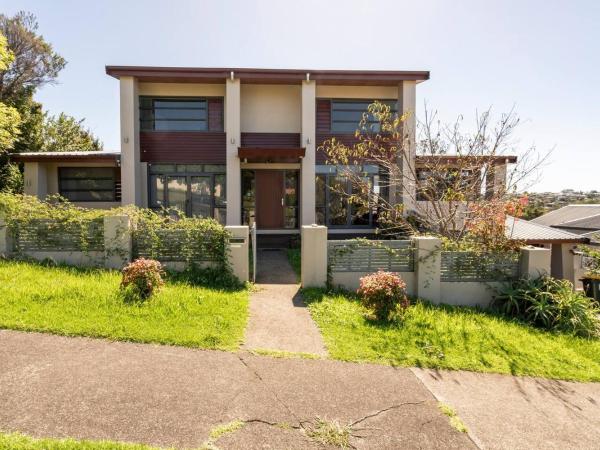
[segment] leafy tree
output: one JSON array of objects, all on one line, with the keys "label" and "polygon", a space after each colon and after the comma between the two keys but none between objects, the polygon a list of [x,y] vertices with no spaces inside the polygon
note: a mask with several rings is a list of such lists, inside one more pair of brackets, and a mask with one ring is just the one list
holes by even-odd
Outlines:
[{"label": "leafy tree", "polygon": [[35,15],[20,10],[13,18],[0,14],[0,31],[6,38],[14,60],[0,71],[0,100],[11,102],[15,101],[25,93],[32,93],[38,88],[46,84],[54,82],[59,73],[66,65],[65,59],[54,51],[52,47],[42,36],[37,33],[38,25]]},{"label": "leafy tree", "polygon": [[41,151],[49,151],[92,150],[102,150],[102,143],[93,134],[90,130],[83,127],[84,119],[78,120],[68,115],[62,113],[57,116],[53,116],[45,115],[43,124],[41,137],[42,143]]}]

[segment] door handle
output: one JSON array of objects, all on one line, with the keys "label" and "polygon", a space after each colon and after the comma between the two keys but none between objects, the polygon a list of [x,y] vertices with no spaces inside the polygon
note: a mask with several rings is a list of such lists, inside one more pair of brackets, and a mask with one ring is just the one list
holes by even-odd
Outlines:
[{"label": "door handle", "polygon": [[284,199],[282,196],[281,201],[281,206],[284,206]]}]

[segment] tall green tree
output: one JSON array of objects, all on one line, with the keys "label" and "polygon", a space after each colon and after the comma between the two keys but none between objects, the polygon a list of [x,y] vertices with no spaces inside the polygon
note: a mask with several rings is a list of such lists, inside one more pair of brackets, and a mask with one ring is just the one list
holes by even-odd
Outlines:
[{"label": "tall green tree", "polygon": [[68,115],[62,113],[57,116],[53,116],[45,115],[41,136],[42,144],[41,151],[59,151],[82,150],[102,150],[102,143],[95,137],[91,131],[83,126],[84,119],[78,120]]}]

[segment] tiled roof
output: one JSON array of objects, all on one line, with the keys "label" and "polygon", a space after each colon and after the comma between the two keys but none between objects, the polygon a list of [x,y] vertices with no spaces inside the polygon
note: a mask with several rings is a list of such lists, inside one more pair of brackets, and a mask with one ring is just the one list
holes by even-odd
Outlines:
[{"label": "tiled roof", "polygon": [[591,216],[600,214],[600,204],[576,204],[572,205],[568,205],[531,220],[535,223],[550,226],[556,226],[568,222],[585,218]]},{"label": "tiled roof", "polygon": [[573,228],[595,230],[600,230],[600,213],[598,214],[562,223],[558,225],[561,228]]},{"label": "tiled roof", "polygon": [[506,220],[506,232],[507,236],[513,239],[533,243],[557,243],[580,242],[584,243],[590,240],[585,237],[559,229],[509,216]]}]

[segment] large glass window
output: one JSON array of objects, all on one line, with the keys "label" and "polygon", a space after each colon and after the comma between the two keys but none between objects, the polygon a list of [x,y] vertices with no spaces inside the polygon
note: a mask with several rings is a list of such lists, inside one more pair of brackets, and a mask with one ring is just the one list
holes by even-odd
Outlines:
[{"label": "large glass window", "polygon": [[[341,133],[354,133],[357,129],[362,119],[364,114],[368,112],[368,107],[374,101],[368,100],[331,100],[331,131]],[[375,131],[377,131],[379,123],[373,116],[369,115],[368,120],[368,125]],[[380,101],[390,107],[393,114],[398,111],[396,101],[392,100]]]},{"label": "large glass window", "polygon": [[149,206],[154,209],[177,208],[187,216],[198,217],[212,217],[224,224],[226,217],[226,178],[224,173],[217,173],[225,171],[225,166],[196,164],[192,165],[178,164],[151,164],[149,168]]},{"label": "large glass window", "polygon": [[204,131],[208,130],[208,101],[204,98],[162,98],[140,97],[140,122],[142,131]]},{"label": "large glass window", "polygon": [[[357,194],[356,189],[351,179],[343,176],[344,170],[339,170],[334,166],[317,166],[315,201],[316,211],[316,219],[318,224],[333,227],[346,228],[359,227],[366,228],[375,226],[377,221],[377,196],[380,191],[378,170],[377,166],[365,166],[351,169],[359,171],[362,179],[369,187],[371,194],[371,202],[367,205],[357,203],[357,201],[349,202],[349,194]],[[359,199],[365,196],[360,194]]]},{"label": "large glass window", "polygon": [[59,170],[59,194],[71,201],[76,202],[115,201],[119,201],[120,197],[118,194],[120,181],[118,174],[117,169],[113,167],[87,167],[83,168],[67,167],[61,167]]}]

